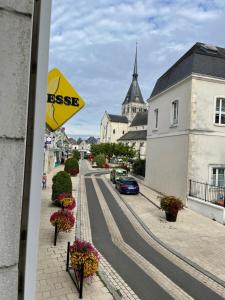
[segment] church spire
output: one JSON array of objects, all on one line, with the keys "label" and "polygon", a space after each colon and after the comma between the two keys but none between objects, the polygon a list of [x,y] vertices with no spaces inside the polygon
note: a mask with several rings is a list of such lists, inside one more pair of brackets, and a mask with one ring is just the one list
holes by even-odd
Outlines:
[{"label": "church spire", "polygon": [[137,68],[137,41],[136,43],[136,47],[135,60],[134,65],[133,78],[136,79],[137,79],[138,75]]}]

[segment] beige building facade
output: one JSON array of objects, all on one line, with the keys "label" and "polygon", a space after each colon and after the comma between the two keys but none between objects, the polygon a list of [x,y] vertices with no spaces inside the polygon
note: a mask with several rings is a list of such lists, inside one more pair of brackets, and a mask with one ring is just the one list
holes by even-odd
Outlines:
[{"label": "beige building facade", "polygon": [[[150,98],[149,121],[147,132],[147,145],[146,174],[145,183],[152,188],[164,194],[179,196],[185,203],[189,187],[189,180],[197,181],[214,185],[225,186],[225,54],[225,50],[221,48],[217,47],[212,48],[204,44],[197,43],[175,64],[158,80]],[[177,74],[183,74],[183,77],[177,79]],[[188,64],[190,69],[186,69]],[[171,82],[173,78],[177,80]]]},{"label": "beige building facade", "polygon": [[109,114],[106,111],[102,119],[100,129],[100,142],[103,143],[117,143],[117,140],[128,131],[128,122],[127,118],[122,116]]}]

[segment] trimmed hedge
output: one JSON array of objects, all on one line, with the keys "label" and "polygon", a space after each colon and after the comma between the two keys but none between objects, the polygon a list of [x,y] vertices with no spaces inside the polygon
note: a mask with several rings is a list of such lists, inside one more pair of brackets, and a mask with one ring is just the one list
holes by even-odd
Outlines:
[{"label": "trimmed hedge", "polygon": [[73,153],[73,158],[75,158],[78,162],[80,158],[80,152],[78,150],[74,150]]},{"label": "trimmed hedge", "polygon": [[105,159],[106,160],[104,155],[102,154],[100,154],[96,156],[95,155],[94,162],[96,162],[98,168],[103,168],[105,163]]},{"label": "trimmed hedge", "polygon": [[72,196],[72,182],[70,176],[64,171],[59,171],[52,179],[53,182],[52,187],[52,199],[54,202],[57,198],[59,194],[64,193],[71,193]]},{"label": "trimmed hedge", "polygon": [[147,161],[143,160],[139,159],[141,160],[138,160],[134,161],[132,168],[133,168],[133,173],[137,175],[141,175],[141,176],[145,177],[145,162]]},{"label": "trimmed hedge", "polygon": [[76,175],[79,173],[79,165],[78,161],[74,158],[70,158],[66,160],[65,165],[64,171],[71,175],[71,176],[75,176]]}]

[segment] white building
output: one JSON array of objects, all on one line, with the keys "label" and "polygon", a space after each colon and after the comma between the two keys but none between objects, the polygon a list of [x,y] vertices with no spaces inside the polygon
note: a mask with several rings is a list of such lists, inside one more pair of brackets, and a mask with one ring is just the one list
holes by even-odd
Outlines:
[{"label": "white building", "polygon": [[105,112],[101,121],[100,132],[100,143],[116,143],[122,136],[128,132],[129,127],[137,113],[146,111],[146,104],[143,99],[140,88],[138,83],[137,62],[137,47],[136,50],[133,75],[131,84],[124,100],[122,104],[122,115],[113,115]]},{"label": "white building", "polygon": [[129,146],[132,146],[137,153],[137,156],[141,159],[146,159],[146,145],[147,129],[148,117],[148,113],[149,112],[145,111],[143,112],[139,112],[137,113],[128,129],[128,132],[121,137],[118,141]]},{"label": "white building", "polygon": [[65,128],[63,127],[53,132],[48,132],[50,131],[46,130],[45,138],[44,157],[44,165],[43,170],[45,173],[49,173],[53,168],[57,166],[64,160],[68,157],[69,147],[70,142],[65,132]]},{"label": "white building", "polygon": [[100,142],[103,143],[117,143],[117,140],[128,131],[128,120],[126,116],[115,115],[109,114],[106,111],[101,121],[100,134]]},{"label": "white building", "polygon": [[225,185],[225,49],[199,43],[197,43],[183,56],[163,75],[158,80],[149,99],[150,107],[148,117],[150,121],[148,125],[147,136],[147,146],[146,175],[145,180],[147,185],[154,189],[163,193],[181,197],[184,202],[188,191],[188,183],[189,179],[203,182],[207,182],[216,185]]}]

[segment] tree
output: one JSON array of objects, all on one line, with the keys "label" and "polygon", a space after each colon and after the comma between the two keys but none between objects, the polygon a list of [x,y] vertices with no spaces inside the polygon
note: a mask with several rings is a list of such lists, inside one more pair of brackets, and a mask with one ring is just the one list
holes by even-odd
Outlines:
[{"label": "tree", "polygon": [[65,192],[66,193],[71,193],[72,195],[72,182],[70,177],[68,173],[64,171],[59,171],[52,179],[53,183],[52,188],[52,199],[53,201],[56,200],[58,195]]},{"label": "tree", "polygon": [[68,173],[72,176],[76,176],[79,172],[79,166],[78,161],[74,158],[70,158],[66,160],[64,171]]},{"label": "tree", "polygon": [[95,163],[96,161],[97,167],[102,168],[104,166],[105,162],[105,158],[104,154],[101,154],[97,155],[94,159]]},{"label": "tree", "polygon": [[133,147],[128,146],[121,143],[118,144],[114,143],[103,143],[99,144],[95,144],[91,145],[91,152],[94,157],[100,154],[104,154],[109,160],[114,156],[119,157],[132,158],[134,157],[136,153]]},{"label": "tree", "polygon": [[73,158],[75,158],[78,162],[80,158],[80,152],[79,151],[75,149],[74,151],[73,149],[72,155],[73,153]]}]

